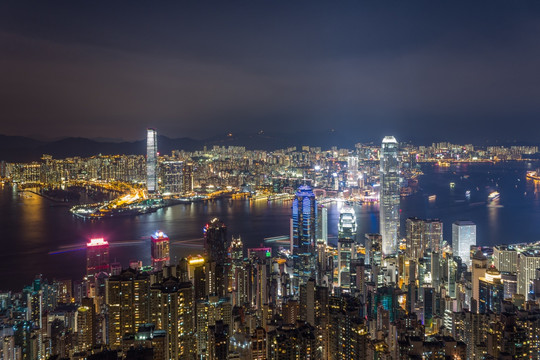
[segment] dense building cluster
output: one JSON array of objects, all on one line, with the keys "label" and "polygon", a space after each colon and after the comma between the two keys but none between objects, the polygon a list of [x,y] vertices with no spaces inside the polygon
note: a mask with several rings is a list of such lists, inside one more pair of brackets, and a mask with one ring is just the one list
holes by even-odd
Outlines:
[{"label": "dense building cluster", "polygon": [[[169,237],[160,230],[150,237],[151,266],[133,260],[128,267],[110,262],[108,241],[104,239],[92,239],[87,245],[87,276],[80,280],[48,281],[39,277],[21,292],[0,292],[1,356],[2,360],[35,359],[269,359],[540,359],[540,244],[534,244],[478,248],[476,242],[476,224],[466,220],[445,224],[437,219],[407,218],[404,229],[400,229],[399,203],[402,192],[401,178],[419,154],[409,147],[401,148],[393,137],[386,137],[379,148],[359,145],[352,160],[350,151],[307,149],[268,153],[235,148],[215,148],[211,151],[190,154],[176,153],[159,161],[164,171],[158,184],[174,172],[184,171],[187,163],[193,165],[193,180],[198,186],[215,176],[222,180],[241,177],[236,183],[294,188],[291,210],[290,238],[273,247],[246,248],[240,237],[231,236],[226,224],[214,217],[204,227],[204,252],[171,263]],[[337,243],[329,242],[327,209],[318,190],[337,191],[345,187],[365,193],[364,179],[380,177],[380,234],[358,234],[354,203],[343,206],[339,215]],[[454,154],[458,151],[479,154],[472,146],[458,147],[448,144],[436,144],[423,153]],[[443,238],[443,226],[452,226],[451,244]],[[255,181],[266,169],[271,176],[286,168],[284,173]],[[293,166],[307,179],[290,176]],[[142,166],[142,177],[148,175]]]}]

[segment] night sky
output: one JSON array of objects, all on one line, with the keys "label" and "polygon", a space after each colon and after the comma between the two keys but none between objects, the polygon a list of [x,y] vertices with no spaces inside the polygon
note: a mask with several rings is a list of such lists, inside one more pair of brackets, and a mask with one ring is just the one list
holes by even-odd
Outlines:
[{"label": "night sky", "polygon": [[199,139],[231,132],[278,132],[291,134],[305,130],[325,132],[332,128],[358,140],[380,140],[385,134],[393,134],[400,139],[418,141],[429,139],[459,141],[510,140],[540,142],[540,1],[372,1],[364,3],[357,1],[201,1],[172,2],[72,1],[3,1],[0,5],[0,133],[50,139],[66,136],[135,139],[144,137],[144,128],[151,126],[170,137],[191,137]]}]

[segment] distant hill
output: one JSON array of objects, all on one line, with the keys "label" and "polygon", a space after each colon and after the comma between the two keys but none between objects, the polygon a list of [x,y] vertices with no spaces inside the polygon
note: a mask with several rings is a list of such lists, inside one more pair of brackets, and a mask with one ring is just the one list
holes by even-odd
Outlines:
[{"label": "distant hill", "polygon": [[[101,154],[107,155],[114,154],[146,154],[145,140],[140,140],[132,142],[116,142],[98,141],[85,138],[75,137],[46,142],[18,136],[10,136],[0,135],[0,160],[10,161],[9,162],[38,160],[43,154],[47,154],[51,155],[55,158],[61,158],[77,156],[86,157]],[[178,149],[183,149],[191,151],[203,146],[200,141],[187,138],[171,139],[164,136],[158,136],[158,150],[162,153],[169,153],[173,150]]]},{"label": "distant hill", "polygon": [[[11,162],[22,162],[38,160],[44,154],[48,154],[56,158],[61,158],[77,156],[86,157],[101,154],[105,155],[116,154],[146,154],[145,140],[139,140],[131,142],[124,141],[91,139],[79,137],[73,137],[52,141],[41,141],[26,137],[0,135],[0,160]],[[189,138],[180,138],[174,139],[158,134],[158,151],[162,154],[169,154],[174,150],[183,150],[187,151],[202,150],[204,146],[211,147],[216,146],[244,146],[249,149],[271,150],[293,146],[300,146],[304,145],[319,146],[326,148],[335,145],[339,147],[352,147],[354,142],[345,143],[336,133],[330,132],[324,133],[305,132],[295,134],[261,133],[252,134],[248,133],[241,133],[230,136],[219,136],[201,140]]]}]

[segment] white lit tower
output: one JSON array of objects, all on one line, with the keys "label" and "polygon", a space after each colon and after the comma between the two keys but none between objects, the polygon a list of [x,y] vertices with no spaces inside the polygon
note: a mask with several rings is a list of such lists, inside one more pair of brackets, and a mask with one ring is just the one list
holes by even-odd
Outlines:
[{"label": "white lit tower", "polygon": [[400,167],[398,157],[398,144],[396,139],[392,136],[387,136],[383,139],[380,157],[380,230],[382,237],[382,253],[386,256],[396,254],[398,249],[399,220],[400,192],[399,177]]},{"label": "white lit tower", "polygon": [[157,189],[157,133],[155,129],[149,128],[147,131],[147,185],[147,189],[149,193],[154,193]]},{"label": "white lit tower", "polygon": [[357,223],[354,209],[349,206],[345,206],[341,209],[338,225],[338,285],[343,291],[348,292],[350,291],[351,283],[351,260],[356,259],[356,250],[355,241],[357,230]]},{"label": "white lit tower", "polygon": [[452,224],[452,240],[453,256],[459,256],[464,264],[466,264],[470,268],[472,264],[470,253],[471,251],[471,246],[476,246],[476,226],[473,222],[469,221],[457,221]]}]

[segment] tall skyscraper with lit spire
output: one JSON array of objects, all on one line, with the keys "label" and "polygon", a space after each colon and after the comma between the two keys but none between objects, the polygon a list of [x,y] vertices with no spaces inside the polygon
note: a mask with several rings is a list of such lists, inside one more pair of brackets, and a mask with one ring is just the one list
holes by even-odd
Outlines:
[{"label": "tall skyscraper with lit spire", "polygon": [[149,193],[154,193],[157,189],[157,133],[155,129],[149,128],[147,130],[147,163],[146,161],[147,169],[147,189]]},{"label": "tall skyscraper with lit spire", "polygon": [[380,232],[382,236],[382,251],[384,256],[396,254],[398,249],[399,219],[400,194],[399,175],[398,143],[394,136],[386,136],[382,142],[380,158]]}]

